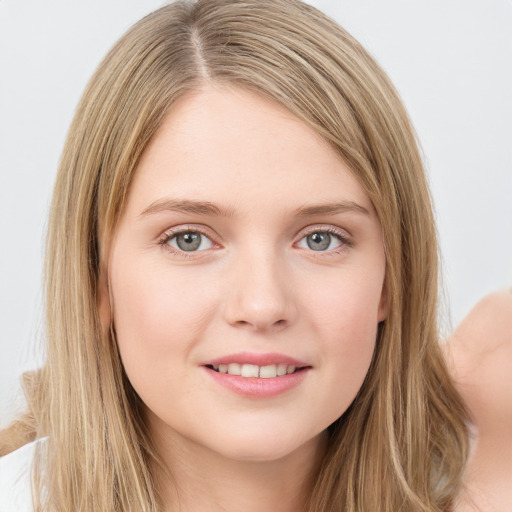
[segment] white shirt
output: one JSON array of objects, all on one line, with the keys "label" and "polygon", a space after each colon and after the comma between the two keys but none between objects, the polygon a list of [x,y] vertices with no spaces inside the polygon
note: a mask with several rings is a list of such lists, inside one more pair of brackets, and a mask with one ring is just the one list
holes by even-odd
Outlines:
[{"label": "white shirt", "polygon": [[35,447],[40,443],[45,441],[45,439],[40,439],[23,446],[17,450],[7,455],[0,458],[0,512],[33,512],[31,482],[31,471],[34,455]]}]

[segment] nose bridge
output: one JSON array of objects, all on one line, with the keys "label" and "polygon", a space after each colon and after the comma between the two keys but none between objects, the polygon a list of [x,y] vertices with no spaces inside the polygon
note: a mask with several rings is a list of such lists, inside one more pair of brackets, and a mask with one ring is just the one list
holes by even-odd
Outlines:
[{"label": "nose bridge", "polygon": [[290,287],[289,276],[285,259],[281,257],[275,247],[270,244],[260,244],[256,243],[239,252],[233,259],[230,270],[230,289],[226,306],[226,319],[230,324],[255,330],[280,329],[291,323],[295,317],[295,301]]}]

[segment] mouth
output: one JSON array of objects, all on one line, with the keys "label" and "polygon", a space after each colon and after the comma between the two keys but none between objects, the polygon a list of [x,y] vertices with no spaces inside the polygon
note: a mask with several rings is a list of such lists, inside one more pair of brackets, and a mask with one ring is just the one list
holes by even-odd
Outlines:
[{"label": "mouth", "polygon": [[282,377],[300,372],[311,367],[307,366],[288,365],[284,363],[267,365],[261,366],[253,364],[241,363],[231,363],[227,364],[208,364],[204,366],[208,369],[218,373],[249,378],[269,379],[273,378]]},{"label": "mouth", "polygon": [[262,354],[258,353],[242,352],[237,354],[225,355],[213,360],[205,361],[200,365],[212,380],[228,390],[244,397],[258,400],[271,398],[283,395],[300,386],[308,377],[313,367],[306,362],[283,354],[273,353]]}]

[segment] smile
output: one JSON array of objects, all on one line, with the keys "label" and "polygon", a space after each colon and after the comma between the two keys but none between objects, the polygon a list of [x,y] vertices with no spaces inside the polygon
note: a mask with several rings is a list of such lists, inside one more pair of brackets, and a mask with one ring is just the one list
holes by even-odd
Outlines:
[{"label": "smile", "polygon": [[279,364],[274,364],[262,366],[252,364],[248,364],[230,363],[232,364],[208,365],[207,367],[219,373],[250,378],[260,378],[264,379],[280,377],[287,375],[292,374],[301,369],[296,367],[295,365]]},{"label": "smile", "polygon": [[274,353],[260,354],[245,352],[236,354],[226,355],[216,359],[203,362],[201,366],[213,381],[232,392],[247,398],[258,399],[268,399],[286,393],[299,386],[307,377],[313,367],[306,362],[281,354]]}]

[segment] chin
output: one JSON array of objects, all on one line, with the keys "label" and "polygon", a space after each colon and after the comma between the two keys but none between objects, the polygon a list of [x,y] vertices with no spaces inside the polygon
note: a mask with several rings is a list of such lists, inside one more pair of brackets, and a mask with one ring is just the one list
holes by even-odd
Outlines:
[{"label": "chin", "polygon": [[261,431],[254,435],[251,435],[247,432],[239,437],[232,434],[229,437],[229,442],[223,441],[221,447],[217,446],[214,450],[225,458],[233,460],[249,462],[267,462],[278,461],[302,451],[312,452],[321,444],[322,435],[319,434],[311,438],[297,435],[293,435],[289,432],[275,432]]}]

